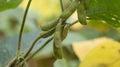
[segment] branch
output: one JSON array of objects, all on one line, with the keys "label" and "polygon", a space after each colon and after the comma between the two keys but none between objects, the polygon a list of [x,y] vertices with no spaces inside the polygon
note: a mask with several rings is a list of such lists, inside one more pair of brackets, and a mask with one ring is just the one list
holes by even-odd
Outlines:
[{"label": "branch", "polygon": [[60,0],[61,11],[63,12],[64,10],[63,4],[62,0]]},{"label": "branch", "polygon": [[21,48],[21,43],[23,30],[25,23],[27,14],[32,0],[29,0],[29,1],[26,8],[22,22],[21,28],[19,33],[18,46],[18,54],[20,52]]},{"label": "branch", "polygon": [[40,47],[30,56],[27,58],[26,57],[26,61],[28,61],[35,55],[42,49],[51,41],[52,41],[53,37],[52,37],[49,39]]}]

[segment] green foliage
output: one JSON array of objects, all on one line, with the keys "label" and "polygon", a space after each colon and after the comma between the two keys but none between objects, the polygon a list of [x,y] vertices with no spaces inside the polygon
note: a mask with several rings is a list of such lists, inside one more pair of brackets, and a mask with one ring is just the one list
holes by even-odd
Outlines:
[{"label": "green foliage", "polygon": [[[72,1],[67,1],[70,2],[63,5],[65,10],[59,17],[55,22],[43,25],[43,26],[42,30],[46,32],[40,33],[44,35],[47,31],[49,34],[46,34],[41,41],[36,43],[34,50],[32,52],[42,44],[50,37],[47,36],[52,36],[52,34],[56,34],[55,39],[54,37],[55,44],[51,46],[51,45],[45,50],[43,50],[43,56],[46,56],[46,54],[51,54],[52,56],[52,50],[53,46],[59,47],[60,49],[59,45],[63,45],[62,43],[62,37],[64,32],[62,32],[67,24],[66,25],[66,20],[71,16],[78,7],[80,7],[80,10],[77,11],[78,15],[78,19],[81,23],[85,25],[86,23],[86,16],[90,18],[91,19],[103,21],[113,26],[114,27],[120,27],[120,13],[119,15],[120,9],[119,10],[120,4],[120,0],[85,0],[85,1],[82,5],[82,7],[78,2],[83,0],[76,0]],[[115,33],[109,34],[113,29],[110,28],[108,31],[103,34],[100,33],[102,32],[97,32],[96,30],[89,28],[83,28],[79,31],[81,32],[73,33],[74,32],[69,32],[68,37],[66,37],[65,41],[63,41],[64,44],[71,44],[74,41],[79,41],[83,40],[90,39],[102,36],[106,36],[111,37],[113,35],[115,35],[115,36],[111,38],[114,38],[119,40],[119,38],[118,34],[116,35],[116,31],[114,31]],[[16,36],[8,38],[1,42],[0,43],[0,66],[3,67],[12,59],[16,56],[18,37],[18,35],[16,35]],[[1,11],[17,7],[22,1],[23,0],[0,0],[0,8],[1,6],[0,11]],[[38,32],[36,33],[28,34],[24,34],[23,37],[22,42],[22,46],[23,52],[26,52],[28,47],[29,47],[31,43],[38,33]],[[63,65],[62,67],[76,67],[77,64],[73,65],[70,63],[76,63],[79,61],[73,60],[71,61],[67,59],[65,57],[61,59],[59,59],[55,62],[54,67],[61,67],[61,65]],[[20,20],[23,19],[19,17],[23,16],[23,12],[22,14],[21,11],[17,10],[17,11],[14,12],[14,11],[10,13],[11,15],[10,14],[10,19],[5,19],[5,21],[11,23],[15,21],[16,22],[22,21]],[[62,21],[61,26],[64,28],[58,27],[62,29],[59,29],[55,28],[59,21],[60,20]],[[62,50],[61,49],[54,53],[56,54],[61,52],[62,54]],[[3,18],[4,20],[4,17],[9,16],[3,12]],[[68,29],[66,33],[65,31],[65,36],[67,35],[68,31]],[[17,14],[13,17],[11,17],[13,14]],[[22,16],[15,16],[17,15],[21,14],[20,15]],[[42,55],[42,52],[39,54]],[[26,22],[30,22],[32,21],[28,21]],[[69,7],[67,5],[68,3]],[[33,21],[35,20],[36,22],[35,18]],[[30,28],[33,29],[33,28],[35,27]],[[12,30],[14,29],[12,28],[11,28]],[[53,50],[56,51],[56,50],[57,49]],[[10,26],[13,27],[15,26]],[[52,44],[54,43],[49,43]],[[57,40],[58,38],[58,42]],[[72,45],[68,45],[70,46]],[[65,56],[67,56],[66,54]],[[31,15],[30,16],[31,18]],[[31,25],[32,27],[32,24]],[[73,37],[74,36],[76,37]]]},{"label": "green foliage", "polygon": [[86,9],[87,16],[91,18],[92,19],[94,19],[106,21],[106,23],[107,23],[115,27],[120,27],[120,17],[119,19],[120,16],[119,11],[120,13],[120,8],[119,10],[120,4],[120,0],[87,0],[88,2],[87,1],[88,7],[87,11]]},{"label": "green foliage", "polygon": [[15,8],[23,1],[21,0],[0,0],[0,8],[1,6],[0,11],[1,11],[9,9]]}]

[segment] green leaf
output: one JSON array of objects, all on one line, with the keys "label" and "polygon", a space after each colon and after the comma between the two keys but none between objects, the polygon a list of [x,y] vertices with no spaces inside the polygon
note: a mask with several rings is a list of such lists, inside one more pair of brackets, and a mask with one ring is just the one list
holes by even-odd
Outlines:
[{"label": "green leaf", "polygon": [[21,0],[0,0],[0,8],[1,6],[0,11],[1,11],[9,9],[15,8],[23,1]]},{"label": "green leaf", "polygon": [[120,8],[120,0],[87,0],[88,8],[89,9],[86,9],[87,16],[91,18],[92,19],[101,20],[105,21],[109,24],[115,27],[120,27],[120,17],[119,19],[120,15],[120,11],[119,6]]}]

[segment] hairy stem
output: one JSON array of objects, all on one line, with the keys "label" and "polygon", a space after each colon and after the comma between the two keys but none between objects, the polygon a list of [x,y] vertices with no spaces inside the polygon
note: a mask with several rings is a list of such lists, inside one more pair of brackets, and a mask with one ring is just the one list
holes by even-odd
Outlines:
[{"label": "hairy stem", "polygon": [[69,28],[70,27],[78,22],[78,20],[74,21],[73,23],[69,24]]},{"label": "hairy stem", "polygon": [[29,1],[26,8],[22,22],[21,28],[19,33],[18,46],[18,54],[20,52],[21,48],[21,43],[23,30],[25,23],[27,14],[32,0],[29,0]]},{"label": "hairy stem", "polygon": [[52,37],[49,39],[40,47],[31,55],[25,60],[28,61],[35,55],[42,49],[51,41],[52,41],[53,37]]},{"label": "hairy stem", "polygon": [[64,1],[60,0],[60,5],[62,13],[64,11],[63,2]]},{"label": "hairy stem", "polygon": [[30,47],[24,56],[24,58],[26,58],[32,50],[38,40],[42,38],[41,34],[40,36],[39,36],[35,39]]},{"label": "hairy stem", "polygon": [[[39,35],[33,42],[28,50],[24,56],[25,59],[28,55],[29,55],[36,43],[36,42],[42,38],[48,37],[51,36],[51,32],[53,33],[54,31],[50,31],[52,30],[48,31]],[[49,34],[50,34],[50,35],[49,36]]]}]

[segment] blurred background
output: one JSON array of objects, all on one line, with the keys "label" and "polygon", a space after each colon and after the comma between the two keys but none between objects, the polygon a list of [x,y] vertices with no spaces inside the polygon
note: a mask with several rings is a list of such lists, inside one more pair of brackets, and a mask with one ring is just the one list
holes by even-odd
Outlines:
[{"label": "blurred background", "polygon": [[[78,42],[93,39],[100,37],[106,36],[107,37],[120,41],[120,36],[118,35],[119,33],[117,30],[104,22],[99,20],[88,20],[88,25],[84,26],[79,23],[79,22],[72,26],[69,31],[67,38],[63,41],[64,48],[66,56],[66,57],[71,65],[71,66],[76,67],[77,67],[80,62],[74,53],[74,52],[71,45],[73,44],[71,43]],[[25,47],[26,47],[30,46],[28,44],[30,43],[25,43],[31,41],[37,36],[38,32],[40,32],[41,31],[40,26],[41,25],[44,23],[46,23],[54,20],[58,18],[61,13],[60,5],[59,0],[33,0],[31,5],[30,8],[29,12],[27,16],[26,22],[24,30],[24,34],[23,43]],[[15,38],[19,33],[20,28],[22,19],[24,14],[24,11],[26,7],[28,0],[24,0],[19,6],[18,8],[4,11],[5,12],[0,12],[0,44],[6,44],[13,45],[17,44],[17,41],[13,39],[15,39]],[[52,42],[47,46],[31,60],[28,62],[30,67],[53,67],[53,66],[55,59],[53,56],[52,49]],[[68,23],[72,23],[73,21],[77,20],[77,18],[76,11],[67,21]],[[64,6],[67,7],[71,3],[70,0],[63,0],[64,2]],[[16,48],[13,50],[12,48],[14,47],[7,47],[7,48],[11,49],[7,52],[14,51]],[[15,54],[10,55],[11,58],[16,54],[13,52]],[[11,39],[12,41],[14,43],[11,43]],[[42,42],[45,42],[43,39]],[[40,45],[38,42],[38,46]],[[34,49],[36,49],[35,47]],[[60,67],[59,65],[58,67]]]}]

